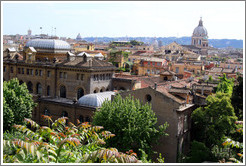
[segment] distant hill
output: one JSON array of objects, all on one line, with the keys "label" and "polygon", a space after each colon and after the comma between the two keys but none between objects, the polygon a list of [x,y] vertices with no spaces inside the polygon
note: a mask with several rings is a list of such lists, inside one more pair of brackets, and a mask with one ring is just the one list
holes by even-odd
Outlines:
[{"label": "distant hill", "polygon": [[[153,37],[96,37],[85,37],[83,39],[89,42],[95,42],[97,39],[97,42],[107,42],[116,41],[135,40],[142,41],[142,42],[150,44],[154,41],[155,38]],[[243,40],[229,39],[209,39],[209,45],[214,47],[217,48],[233,47],[234,48],[243,48]],[[182,37],[178,38],[174,37],[156,37],[157,41],[161,41],[162,43],[162,45],[166,45],[174,41],[182,45],[190,45],[191,41],[191,37]]]}]

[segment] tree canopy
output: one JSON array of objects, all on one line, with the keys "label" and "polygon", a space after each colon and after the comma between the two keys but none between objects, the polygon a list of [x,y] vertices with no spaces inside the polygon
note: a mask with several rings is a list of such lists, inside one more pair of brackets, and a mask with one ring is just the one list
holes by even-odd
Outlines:
[{"label": "tree canopy", "polygon": [[239,84],[234,86],[231,101],[232,99],[232,104],[235,110],[235,112],[237,116],[240,120],[243,120],[243,91],[244,93],[243,88],[243,79],[242,77],[238,77],[238,79],[237,79]]},{"label": "tree canopy", "polygon": [[237,119],[236,115],[235,117],[234,109],[231,103],[230,96],[229,97],[227,93],[216,92],[218,93],[208,96],[206,100],[207,102],[207,106],[198,108],[192,113],[192,117],[194,124],[194,129],[197,141],[203,142],[209,147],[220,144],[223,138],[229,134],[231,130],[234,130],[235,126],[235,122]]},{"label": "tree canopy", "polygon": [[93,125],[100,125],[104,126],[106,130],[112,131],[116,136],[109,141],[109,145],[117,147],[121,151],[126,151],[132,148],[136,152],[140,152],[140,149],[144,151],[149,155],[152,153],[151,146],[152,148],[152,143],[156,143],[156,142],[161,135],[167,135],[165,131],[168,125],[167,123],[160,126],[156,126],[157,118],[155,114],[152,110],[150,104],[143,104],[139,101],[130,96],[124,99],[119,95],[117,95],[112,102],[108,101],[104,102],[100,110],[96,112],[93,118]]},{"label": "tree canopy", "polygon": [[19,82],[17,78],[16,78],[9,81],[8,82],[4,81],[3,86],[3,129],[5,130],[9,130],[12,125],[15,124],[23,124],[24,117],[25,118],[31,118],[33,107],[34,109],[35,104],[32,99],[32,95],[29,92],[25,83],[20,85],[19,86]]},{"label": "tree canopy", "polygon": [[233,91],[234,81],[233,79],[228,79],[227,80],[226,75],[224,72],[223,77],[219,77],[220,81],[220,83],[218,84],[216,92],[219,92],[226,93],[231,96]]}]

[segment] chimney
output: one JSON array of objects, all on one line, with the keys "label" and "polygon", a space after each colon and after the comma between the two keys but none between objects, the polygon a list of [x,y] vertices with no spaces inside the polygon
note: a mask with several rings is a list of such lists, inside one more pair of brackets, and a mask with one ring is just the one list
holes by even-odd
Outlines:
[{"label": "chimney", "polygon": [[202,86],[201,96],[202,95],[204,94],[204,86]]},{"label": "chimney", "polygon": [[189,104],[189,94],[187,94],[186,99],[186,104]]},{"label": "chimney", "polygon": [[157,88],[157,83],[155,82],[154,87],[155,91]]},{"label": "chimney", "polygon": [[68,51],[67,54],[67,61],[70,61],[70,56]]}]

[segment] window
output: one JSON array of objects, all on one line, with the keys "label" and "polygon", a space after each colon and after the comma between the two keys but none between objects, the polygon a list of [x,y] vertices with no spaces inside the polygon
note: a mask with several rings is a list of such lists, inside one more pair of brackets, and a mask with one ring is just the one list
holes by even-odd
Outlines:
[{"label": "window", "polygon": [[148,65],[150,65],[150,62],[148,62]]},{"label": "window", "polygon": [[147,73],[150,74],[150,70],[148,69],[147,68]]},{"label": "window", "polygon": [[33,91],[33,85],[31,81],[30,80],[27,84],[27,87],[30,93],[34,92]]},{"label": "window", "polygon": [[22,69],[18,68],[18,74],[21,74],[21,70]]},{"label": "window", "polygon": [[62,78],[62,74],[64,73],[60,72],[59,74],[59,78]]},{"label": "window", "polygon": [[29,69],[26,69],[26,74],[29,75]]},{"label": "window", "polygon": [[80,79],[83,80],[84,80],[84,74],[81,74],[81,75]]},{"label": "window", "polygon": [[13,73],[13,67],[11,67],[11,73]]},{"label": "window", "polygon": [[22,74],[24,74],[24,68],[22,68]]},{"label": "window", "polygon": [[47,77],[50,77],[51,76],[51,72],[49,71],[47,71]]},{"label": "window", "polygon": [[81,114],[79,117],[80,124],[81,123],[85,122],[84,121],[84,118]]},{"label": "window", "polygon": [[147,94],[145,97],[145,98],[147,102],[151,102],[152,98],[151,95]]},{"label": "window", "polygon": [[30,74],[33,75],[33,69],[30,69]]},{"label": "window", "polygon": [[78,80],[79,80],[80,74],[77,73],[76,78]]},{"label": "window", "polygon": [[63,111],[61,115],[61,117],[68,117],[68,113],[65,111]]},{"label": "window", "polygon": [[84,96],[84,90],[81,88],[80,87],[77,91],[77,99],[82,98],[80,97]]},{"label": "window", "polygon": [[65,98],[66,98],[66,90],[65,86],[61,86],[60,89],[60,97]]},{"label": "window", "polygon": [[85,120],[86,122],[90,122],[90,117],[88,115]]},{"label": "window", "polygon": [[[6,72],[6,66],[4,66],[4,72]],[[19,72],[19,74],[20,74],[20,73]]]},{"label": "window", "polygon": [[35,73],[36,77],[38,74],[38,70],[36,68]]},{"label": "window", "polygon": [[39,76],[42,76],[42,70],[39,70]]},{"label": "window", "polygon": [[42,93],[42,87],[40,83],[37,83],[36,89],[36,93],[41,95]]},{"label": "window", "polygon": [[47,86],[47,96],[50,96],[50,86]]},{"label": "window", "polygon": [[179,67],[176,67],[176,71],[175,69],[176,73],[179,73]]},{"label": "window", "polygon": [[63,74],[64,79],[68,78],[67,77],[67,73],[65,71]]},{"label": "window", "polygon": [[152,70],[152,74],[156,73],[155,72],[153,68]]},{"label": "window", "polygon": [[164,81],[167,81],[168,79],[168,77],[166,75],[164,78]]},{"label": "window", "polygon": [[96,81],[96,75],[94,75],[93,78],[94,81]]},{"label": "window", "polygon": [[185,115],[184,120],[184,132],[188,130],[188,117],[189,116]]}]

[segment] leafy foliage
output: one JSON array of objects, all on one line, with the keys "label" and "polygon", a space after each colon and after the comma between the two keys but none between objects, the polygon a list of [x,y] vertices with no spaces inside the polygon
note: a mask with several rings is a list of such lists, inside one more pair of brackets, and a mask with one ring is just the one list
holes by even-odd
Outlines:
[{"label": "leafy foliage", "polygon": [[151,106],[148,104],[144,104],[146,105],[141,104],[139,100],[135,100],[134,98],[130,96],[122,99],[120,95],[117,95],[112,102],[108,101],[104,102],[100,110],[96,112],[93,118],[93,125],[100,125],[105,127],[105,129],[109,130],[116,134],[117,136],[108,141],[109,145],[113,146],[118,147],[118,149],[122,151],[126,151],[132,149],[137,152],[140,152],[140,148],[141,149],[146,152],[149,157],[152,152],[151,147],[152,143],[156,143],[158,139],[161,135],[167,135],[165,131],[168,125],[167,123],[158,127],[156,125],[157,121],[157,117],[151,109]]},{"label": "leafy foliage", "polygon": [[[29,119],[25,119],[26,125],[16,125],[13,127],[17,130],[11,134],[15,135],[12,137],[10,132],[4,133],[3,148],[3,161],[6,163],[11,163],[15,162],[20,163],[76,163],[80,162],[87,163],[97,162],[116,163],[133,163],[140,162],[137,158],[136,153],[127,154],[119,152],[116,148],[104,148],[105,141],[115,136],[115,135],[108,131],[100,131],[104,128],[100,126],[91,126],[88,122],[84,123],[79,122],[77,126],[69,122],[69,126],[66,126],[66,116],[58,119],[51,124],[51,128],[46,126],[40,126],[35,122]],[[26,127],[30,125],[30,128]]]},{"label": "leafy foliage", "polygon": [[238,118],[241,120],[243,119],[243,91],[244,93],[243,88],[243,79],[242,77],[238,77],[237,82],[238,80],[239,84],[235,86],[234,85],[231,101],[232,99],[232,104],[235,110],[235,112]]},{"label": "leafy foliage", "polygon": [[198,108],[192,113],[192,117],[194,124],[194,129],[197,141],[204,142],[206,146],[211,147],[214,145],[219,145],[225,136],[230,134],[230,131],[234,130],[235,126],[235,122],[237,119],[236,115],[235,117],[234,109],[231,104],[230,98],[227,94],[219,92],[216,93],[216,94],[208,96],[206,100],[207,102],[207,106]]},{"label": "leafy foliage", "polygon": [[193,141],[191,145],[191,149],[190,153],[186,159],[186,162],[193,163],[202,163],[200,162],[211,160],[212,153],[211,153],[209,148],[207,147],[206,146],[204,143],[196,141]]},{"label": "leafy foliage", "polygon": [[226,75],[224,72],[223,77],[219,77],[220,81],[221,81],[217,87],[216,93],[217,92],[219,92],[226,93],[231,96],[233,91],[234,81],[233,79],[228,79],[227,80]]},{"label": "leafy foliage", "polygon": [[27,88],[26,84],[19,85],[19,82],[17,78],[16,78],[6,82],[6,80],[3,84],[3,109],[4,131],[9,130],[10,128],[14,123],[18,124],[22,124],[25,117],[30,119],[32,111],[35,105],[35,104],[32,99],[32,95],[29,92]]},{"label": "leafy foliage", "polygon": [[240,134],[241,138],[240,137],[241,142],[237,141],[234,140],[228,137],[226,137],[224,138],[224,142],[222,143],[222,147],[217,146],[213,147],[212,151],[215,156],[216,157],[220,160],[219,161],[224,163],[226,162],[230,162],[239,163],[243,162],[243,145],[242,141],[243,137],[243,132],[242,128],[238,128],[240,129],[236,129],[236,132]]}]

